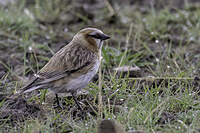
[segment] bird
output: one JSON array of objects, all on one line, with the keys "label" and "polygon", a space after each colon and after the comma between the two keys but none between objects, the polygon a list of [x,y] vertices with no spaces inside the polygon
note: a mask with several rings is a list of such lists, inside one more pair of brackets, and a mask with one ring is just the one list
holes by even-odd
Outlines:
[{"label": "bird", "polygon": [[95,28],[89,28],[85,28],[81,30],[73,37],[72,41],[62,48],[56,53],[52,56],[45,66],[37,73],[33,77],[31,81],[23,87],[22,87],[18,93],[22,94],[30,92],[35,90],[42,89],[47,89],[55,93],[57,105],[60,106],[58,95],[60,93],[71,93],[72,97],[80,110],[81,108],[76,98],[76,93],[80,90],[86,87],[98,71],[100,65],[101,59],[101,52],[104,41],[110,38],[109,36],[104,33],[99,29]]},{"label": "bird", "polygon": [[100,121],[97,126],[97,133],[125,133],[125,130],[123,126],[119,123],[114,120],[104,119]]}]

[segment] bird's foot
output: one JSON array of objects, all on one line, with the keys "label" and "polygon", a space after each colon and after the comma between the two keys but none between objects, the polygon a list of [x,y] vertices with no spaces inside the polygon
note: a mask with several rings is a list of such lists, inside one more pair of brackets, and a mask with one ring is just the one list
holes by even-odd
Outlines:
[{"label": "bird's foot", "polygon": [[62,109],[63,110],[64,109],[63,105],[59,104],[60,105],[56,104],[54,106],[53,104],[53,109]]}]

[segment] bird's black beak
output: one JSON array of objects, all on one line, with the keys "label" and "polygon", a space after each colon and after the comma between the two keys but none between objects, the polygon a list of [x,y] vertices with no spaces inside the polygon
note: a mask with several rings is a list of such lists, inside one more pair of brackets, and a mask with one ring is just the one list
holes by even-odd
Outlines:
[{"label": "bird's black beak", "polygon": [[102,40],[106,40],[110,38],[109,36],[103,33],[93,32],[88,35],[92,37],[93,37],[93,38]]},{"label": "bird's black beak", "polygon": [[101,40],[106,40],[110,38],[109,36],[105,34],[101,34]]}]

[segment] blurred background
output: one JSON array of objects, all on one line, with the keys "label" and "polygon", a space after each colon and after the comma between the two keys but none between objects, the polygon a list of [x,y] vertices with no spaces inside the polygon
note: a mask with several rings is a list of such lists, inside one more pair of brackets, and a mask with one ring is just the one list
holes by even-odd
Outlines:
[{"label": "blurred background", "polygon": [[[200,115],[198,111],[200,107],[199,98],[200,56],[200,0],[75,0],[0,0],[0,95],[6,94],[10,94],[18,90],[22,85],[21,81],[27,81],[33,74],[38,72],[48,61],[53,54],[68,43],[79,30],[88,27],[100,28],[103,32],[111,36],[111,39],[106,42],[102,50],[103,61],[102,65],[103,81],[103,91],[105,106],[105,117],[115,118],[125,125],[126,130],[140,130],[148,132],[158,131],[165,132],[177,131],[181,132],[188,131],[199,131]],[[64,126],[58,123],[52,127],[47,124],[43,118],[42,122],[39,120],[29,124],[39,126],[37,131],[47,127],[49,131],[62,131],[54,127]],[[96,76],[89,88],[93,88],[93,90],[89,90],[94,102],[98,91],[98,76]],[[89,130],[93,132],[96,122],[90,119],[87,129],[84,125],[77,123],[79,127],[84,131]],[[120,115],[108,108],[107,104],[117,105],[123,108]],[[14,131],[23,131],[26,129],[35,130],[20,123],[21,127],[14,129],[7,124],[6,127]],[[151,77],[173,77],[172,79],[166,80],[161,79],[150,82],[144,79]],[[132,78],[141,78],[140,81],[118,81],[121,77]],[[73,131],[78,131],[81,129],[71,124],[67,123]],[[157,112],[153,109],[157,109],[162,106],[162,110]],[[0,99],[0,107],[3,106],[2,97]],[[57,115],[49,116],[51,120]],[[178,81],[173,80],[174,78],[182,79]],[[0,126],[3,131],[8,130]],[[172,100],[169,102],[166,98],[167,97]],[[97,107],[97,102],[92,103]],[[3,119],[8,118],[7,114]],[[166,104],[161,102],[166,100]],[[68,109],[73,105],[72,103]],[[37,98],[31,98],[38,100]]]},{"label": "blurred background", "polygon": [[[131,32],[128,41],[129,52],[134,54],[137,50],[140,57],[137,61],[130,62],[132,60],[122,62],[122,64],[131,65],[135,64],[140,66],[144,66],[146,61],[147,65],[149,58],[155,60],[157,57],[162,58],[166,57],[163,50],[170,44],[173,53],[174,47],[181,45],[188,45],[192,43],[199,43],[200,28],[199,23],[199,0],[170,0],[166,1],[160,0],[135,0],[131,1],[127,0],[113,0],[109,1],[105,0],[79,0],[75,1],[69,0],[1,0],[0,3],[1,8],[0,17],[0,26],[1,30],[0,37],[0,57],[1,61],[10,67],[19,75],[37,72],[51,56],[68,42],[70,41],[75,33],[81,29],[87,27],[94,27],[99,28],[112,37],[111,41],[107,42],[109,51],[105,56],[111,58],[104,61],[109,66],[117,66],[119,62],[120,58],[112,58],[126,49],[127,37],[131,27]],[[192,48],[193,52],[198,53],[197,45],[190,45],[190,48],[178,47],[178,48],[190,50]],[[0,64],[0,77],[9,71],[1,64]],[[37,59],[32,59],[30,53],[34,53],[38,56]],[[145,49],[144,53],[140,53],[140,52]],[[27,68],[24,64],[28,64]],[[25,61],[23,58],[27,57]],[[24,52],[26,53],[24,57]]]}]

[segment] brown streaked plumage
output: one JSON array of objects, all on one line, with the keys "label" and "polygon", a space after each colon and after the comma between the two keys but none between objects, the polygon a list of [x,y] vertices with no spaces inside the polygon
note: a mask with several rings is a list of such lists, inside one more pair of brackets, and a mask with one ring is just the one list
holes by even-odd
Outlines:
[{"label": "brown streaked plumage", "polygon": [[84,88],[89,82],[92,78],[97,72],[99,67],[101,54],[101,49],[103,42],[103,40],[109,39],[109,36],[108,36],[101,31],[95,28],[85,28],[77,33],[73,38],[73,40],[67,45],[58,51],[40,71],[36,74],[35,75],[34,79],[28,84],[22,88],[21,93],[23,92],[24,93],[32,91],[38,89],[49,89],[57,94],[58,93],[71,93],[74,98],[74,93],[75,93],[80,89]]}]

